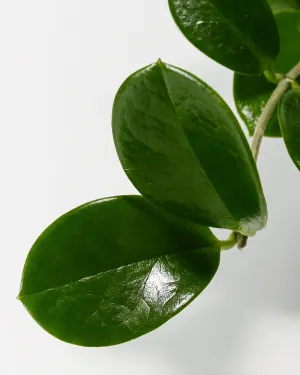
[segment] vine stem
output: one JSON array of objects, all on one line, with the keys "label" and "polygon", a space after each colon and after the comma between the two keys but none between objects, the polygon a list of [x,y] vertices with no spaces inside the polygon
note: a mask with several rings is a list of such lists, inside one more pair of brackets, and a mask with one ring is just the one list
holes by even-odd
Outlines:
[{"label": "vine stem", "polygon": [[[251,146],[253,157],[256,163],[258,157],[260,148],[264,134],[276,108],[278,103],[284,94],[298,77],[300,76],[300,60],[294,67],[294,68],[287,73],[279,82],[277,86],[263,110],[261,115],[259,119],[254,133]],[[246,246],[248,237],[241,235],[237,232],[237,245],[240,250]]]},{"label": "vine stem", "polygon": [[263,136],[264,136],[266,128],[270,121],[275,110],[277,105],[281,98],[288,89],[293,81],[295,81],[300,74],[300,61],[284,78],[280,80],[276,88],[272,94],[263,111],[259,119],[254,133],[251,147],[253,155],[255,161],[257,161],[258,156]]}]

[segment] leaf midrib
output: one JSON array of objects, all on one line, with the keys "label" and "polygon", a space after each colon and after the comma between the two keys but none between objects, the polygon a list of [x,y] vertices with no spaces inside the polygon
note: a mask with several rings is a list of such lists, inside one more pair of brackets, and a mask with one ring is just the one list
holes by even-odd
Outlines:
[{"label": "leaf midrib", "polygon": [[172,98],[168,85],[167,80],[164,75],[164,74],[163,70],[161,66],[162,62],[157,63],[159,66],[163,81],[165,85],[171,104],[172,105],[182,129],[185,136],[185,138],[191,149],[194,156],[207,179],[210,183],[212,187],[214,192],[215,192],[221,203],[225,208],[227,212],[232,219],[234,221],[238,223],[238,222],[232,215],[225,203],[221,198],[218,192],[217,191],[215,186],[211,180],[208,176],[206,171],[203,167],[188,139],[185,129],[184,125],[182,122]]},{"label": "leaf midrib", "polygon": [[213,253],[219,249],[218,242],[210,246],[198,247],[194,249],[190,249],[183,251],[176,251],[168,253],[158,255],[154,257],[147,258],[133,262],[128,264],[117,266],[105,271],[102,271],[92,275],[82,277],[77,280],[73,280],[64,284],[45,289],[37,292],[30,293],[26,293],[22,294],[22,289],[20,292],[18,298],[22,301],[23,298],[30,297],[53,291],[57,291],[81,282],[89,280],[93,278],[97,278],[101,275],[109,274],[107,273],[115,271],[122,269],[126,267],[130,267],[134,265],[139,263],[157,259],[166,256],[170,256],[182,253],[190,252],[199,250],[205,252],[210,249]]}]

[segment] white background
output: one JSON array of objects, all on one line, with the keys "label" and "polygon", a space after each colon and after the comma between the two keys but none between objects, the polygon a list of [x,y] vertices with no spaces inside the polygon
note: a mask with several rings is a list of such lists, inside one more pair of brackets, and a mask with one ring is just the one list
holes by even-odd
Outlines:
[{"label": "white background", "polygon": [[101,197],[123,194],[133,194],[135,190],[121,169],[115,151],[111,133],[111,106],[118,87],[129,74],[159,58],[192,72],[207,82],[221,94],[233,109],[232,72],[215,63],[196,50],[178,31],[170,16],[167,1],[157,0],[1,0],[0,10],[1,66],[0,72],[1,180],[1,195],[0,330],[0,373],[4,375],[75,375],[114,374],[131,375],[295,375],[300,373],[300,249],[299,242],[300,220],[300,174],[289,159],[282,141],[265,139],[259,161],[259,168],[269,208],[269,227],[252,239],[244,253],[235,250],[222,254],[221,266],[214,280],[200,297],[183,312],[161,328],[135,341],[117,347],[88,349],[65,344],[48,335],[31,318],[17,299],[23,264],[30,247],[42,230],[61,214],[85,202]]}]

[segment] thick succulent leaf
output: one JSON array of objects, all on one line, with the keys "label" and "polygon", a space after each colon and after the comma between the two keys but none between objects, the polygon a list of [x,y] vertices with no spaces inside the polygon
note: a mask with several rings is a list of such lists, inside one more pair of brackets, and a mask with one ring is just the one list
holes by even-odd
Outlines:
[{"label": "thick succulent leaf", "polygon": [[279,116],[282,133],[286,146],[291,158],[298,169],[300,170],[300,90],[291,90],[285,94],[279,106]]},{"label": "thick succulent leaf", "polygon": [[47,331],[63,341],[84,346],[103,346],[114,345],[134,339],[160,326],[179,312],[195,298],[210,282],[218,268],[220,253],[219,243],[208,228],[192,226],[187,227],[185,223],[171,217],[164,216],[141,196],[124,196],[95,201],[84,205],[64,215],[47,228],[33,246],[28,256],[24,269],[21,290],[19,297],[35,320]]},{"label": "thick succulent leaf", "polygon": [[291,9],[300,9],[300,0],[268,0],[269,5],[270,3],[271,8],[274,13],[284,10]]},{"label": "thick succulent leaf", "polygon": [[187,220],[203,225],[239,230],[244,234],[250,235],[265,226],[266,220],[266,207],[257,170],[247,142],[234,115],[224,101],[206,84],[194,76],[182,70],[159,61],[135,73],[124,82],[116,96],[113,111],[113,133],[117,151],[125,172],[138,190],[147,198],[162,208]]},{"label": "thick succulent leaf", "polygon": [[[256,76],[245,76],[236,73],[234,79],[234,94],[236,107],[241,117],[245,123],[249,131],[250,135],[253,135],[257,121],[266,103],[269,99],[276,86],[268,81],[264,75]],[[300,59],[300,11],[286,10],[275,14],[275,18],[277,23],[280,35],[280,53],[275,63],[275,72],[286,74]],[[277,114],[274,114],[272,119],[267,128],[266,135],[276,137],[281,136],[280,128],[278,120]]]},{"label": "thick succulent leaf", "polygon": [[270,8],[265,0],[253,0],[249,1],[233,0],[169,0],[170,10],[177,25],[189,41],[200,50],[213,59],[223,65],[237,72],[247,74],[256,74],[262,72],[270,65],[274,62],[279,50],[279,40],[277,28]]}]

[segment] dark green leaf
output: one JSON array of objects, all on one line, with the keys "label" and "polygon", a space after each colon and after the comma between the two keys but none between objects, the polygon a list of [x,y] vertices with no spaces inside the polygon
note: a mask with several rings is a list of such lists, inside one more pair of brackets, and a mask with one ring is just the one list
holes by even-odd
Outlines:
[{"label": "dark green leaf", "polygon": [[300,170],[300,90],[292,90],[285,94],[279,106],[279,116],[282,133],[287,149],[296,167]]},{"label": "dark green leaf", "polygon": [[[269,99],[276,86],[270,82],[262,75],[256,77],[252,76],[246,76],[235,73],[234,84],[234,93],[236,106],[239,113],[248,128],[250,135],[253,135],[257,121],[266,103]],[[276,72],[286,74],[300,59],[300,11],[287,10],[277,13],[275,16],[280,35],[280,53],[276,61],[275,66]],[[266,132],[266,136],[281,136],[280,127],[278,121],[277,115],[275,112]]]},{"label": "dark green leaf", "polygon": [[275,68],[276,72],[285,74],[295,65],[299,62],[300,58],[300,11],[291,10],[287,10],[277,13],[275,16],[278,27],[280,34],[280,53],[277,58],[275,64]]},{"label": "dark green leaf", "polygon": [[135,186],[144,196],[164,209],[190,221],[204,225],[238,230],[249,236],[266,224],[266,207],[256,167],[248,145],[236,119],[227,105],[214,91],[203,82],[189,73],[160,61],[137,72],[128,78],[121,87],[116,97],[113,110],[113,132],[118,155],[125,171]]},{"label": "dark green leaf", "polygon": [[126,342],[157,328],[183,309],[187,305],[208,285],[217,270],[219,264],[220,250],[219,244],[208,228],[192,226],[188,227],[182,221],[162,215],[142,197],[125,196],[95,201],[84,205],[64,215],[47,228],[32,247],[25,264],[21,290],[19,297],[35,320],[47,331],[58,338],[67,342],[84,346],[107,346]]},{"label": "dark green leaf", "polygon": [[200,50],[213,59],[223,65],[237,72],[247,74],[256,74],[264,71],[270,65],[274,62],[279,50],[279,40],[277,28],[270,8],[265,0],[180,0],[169,0],[170,9],[174,19],[180,29],[189,41]]},{"label": "dark green leaf", "polygon": [[[276,86],[275,84],[269,82],[263,75],[257,76],[248,76],[237,74],[234,75],[234,97],[237,110],[239,114],[247,126],[250,136],[254,135],[255,128],[262,111],[269,99]],[[266,136],[277,137],[281,137],[281,133],[277,115],[275,112],[267,128],[265,134]]]}]

